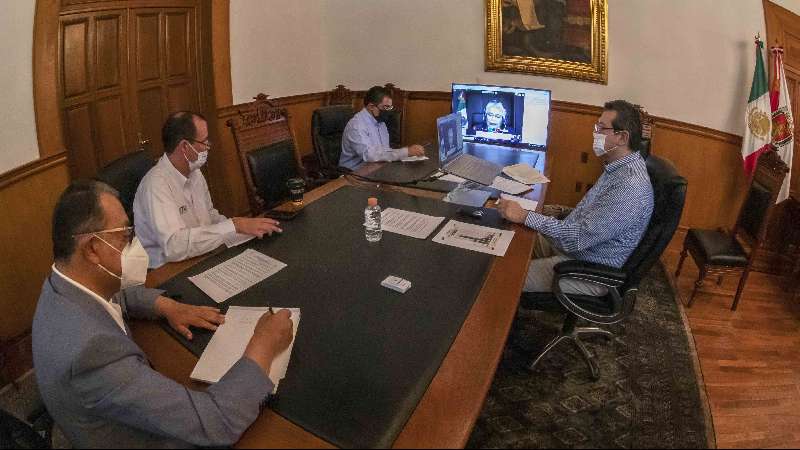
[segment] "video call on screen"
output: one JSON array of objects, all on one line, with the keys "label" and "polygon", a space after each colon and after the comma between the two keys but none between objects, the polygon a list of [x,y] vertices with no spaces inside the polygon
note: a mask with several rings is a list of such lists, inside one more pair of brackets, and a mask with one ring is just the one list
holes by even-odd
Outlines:
[{"label": "video call on screen", "polygon": [[461,115],[463,141],[471,142],[492,143],[515,146],[523,149],[544,150],[547,142],[550,102],[550,91],[544,90],[490,86],[459,84],[453,84],[452,97],[452,111]]}]

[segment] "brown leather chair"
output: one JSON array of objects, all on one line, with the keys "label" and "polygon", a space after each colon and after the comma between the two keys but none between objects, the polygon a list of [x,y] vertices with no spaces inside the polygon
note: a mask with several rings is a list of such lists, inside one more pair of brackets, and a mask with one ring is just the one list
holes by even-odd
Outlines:
[{"label": "brown leather chair", "polygon": [[289,123],[289,115],[286,109],[274,105],[265,94],[259,94],[254,101],[238,111],[238,116],[227,121],[227,126],[231,128],[245,178],[249,198],[253,215],[281,204],[289,198],[287,182],[290,178],[302,178],[306,180],[308,190],[316,184],[306,177],[295,143],[294,135]]},{"label": "brown leather chair", "polygon": [[[775,152],[771,151],[760,156],[746,199],[740,211],[736,225],[731,233],[711,230],[690,229],[685,239],[684,246],[675,276],[679,277],[685,257],[690,254],[699,269],[700,273],[688,303],[688,307],[692,306],[697,293],[702,287],[707,276],[718,276],[717,284],[721,284],[724,276],[738,276],[740,279],[731,309],[736,310],[754,261],[754,257],[765,237],[768,224],[784,179],[789,170],[787,166]],[[750,248],[747,252],[740,239]]]}]

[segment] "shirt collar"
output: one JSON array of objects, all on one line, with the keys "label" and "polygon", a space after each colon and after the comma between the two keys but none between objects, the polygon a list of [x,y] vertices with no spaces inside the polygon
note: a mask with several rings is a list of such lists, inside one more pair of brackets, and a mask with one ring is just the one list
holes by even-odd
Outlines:
[{"label": "shirt collar", "polygon": [[54,263],[51,270],[65,281],[86,294],[101,304],[102,308],[103,307],[126,335],[127,333],[125,327],[121,309],[119,305],[113,303],[109,300],[104,299],[96,293],[80,283],[70,278],[58,270]]},{"label": "shirt collar", "polygon": [[166,153],[160,158],[159,164],[162,165],[163,169],[171,180],[179,186],[183,186],[187,184],[192,179],[193,173],[190,173],[188,178],[183,175],[173,164]]},{"label": "shirt collar", "polygon": [[368,111],[366,107],[364,107],[361,112],[367,118],[366,120],[371,124],[375,126],[379,126],[380,124],[374,116]]},{"label": "shirt collar", "polygon": [[622,167],[626,166],[632,163],[641,158],[641,155],[636,150],[631,154],[626,156],[618,160],[613,162],[606,165],[604,169],[606,173],[611,173],[617,170]]}]

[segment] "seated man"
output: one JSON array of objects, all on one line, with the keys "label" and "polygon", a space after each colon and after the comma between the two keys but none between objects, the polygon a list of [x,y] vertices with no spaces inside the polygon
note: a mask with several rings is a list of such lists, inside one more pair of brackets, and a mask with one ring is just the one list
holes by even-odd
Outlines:
[{"label": "seated man", "polygon": [[[535,249],[535,259],[531,261],[524,292],[551,292],[555,265],[562,261],[575,259],[621,268],[638,245],[649,224],[654,205],[653,191],[644,159],[637,151],[641,137],[641,124],[638,110],[627,101],[617,100],[605,103],[603,112],[595,126],[593,150],[605,165],[604,173],[577,206],[563,220],[523,210],[515,201],[501,201],[498,207],[501,213],[507,220],[525,225],[539,232],[539,241]],[[607,291],[603,288],[590,283],[569,280],[562,283],[561,288],[566,293],[603,296]]]},{"label": "seated man", "polygon": [[97,181],[78,181],[71,184],[61,196],[54,210],[52,233],[55,263],[38,300],[32,331],[35,375],[45,406],[75,448],[165,448],[195,446],[231,446],[259,415],[262,402],[273,389],[268,373],[273,359],[288,347],[292,339],[292,322],[288,313],[266,314],[261,318],[243,356],[219,382],[204,391],[193,391],[156,372],[150,365],[146,356],[131,338],[126,318],[164,319],[187,339],[192,339],[189,325],[213,330],[225,320],[217,309],[184,305],[162,296],[160,290],[146,289],[142,286],[147,273],[147,254],[136,237],[114,189]]},{"label": "seated man", "polygon": [[363,162],[396,161],[411,156],[425,156],[423,146],[417,145],[396,149],[390,147],[389,135],[386,123],[393,109],[392,99],[386,90],[378,85],[369,89],[364,98],[364,108],[353,116],[344,129],[342,140],[342,150],[339,161],[339,166],[352,170],[357,169]]},{"label": "seated man", "polygon": [[137,233],[150,258],[150,268],[156,268],[168,262],[180,261],[210,252],[229,240],[234,240],[237,233],[260,237],[281,231],[276,220],[264,218],[227,218],[214,209],[206,181],[200,169],[206,162],[211,145],[206,121],[201,115],[188,112],[180,112],[170,115],[162,129],[162,137],[165,153],[158,162],[145,176],[138,187],[133,205],[133,213]]}]

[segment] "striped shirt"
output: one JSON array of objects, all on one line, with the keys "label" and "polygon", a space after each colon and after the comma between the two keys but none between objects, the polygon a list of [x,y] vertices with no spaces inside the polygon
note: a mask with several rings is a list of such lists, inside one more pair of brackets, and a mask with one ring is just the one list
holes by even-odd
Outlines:
[{"label": "striped shirt", "polygon": [[568,256],[574,259],[621,268],[638,245],[649,224],[654,205],[653,190],[646,167],[645,161],[638,152],[634,153],[607,165],[598,181],[569,215],[562,220],[532,212],[528,214],[525,224],[529,227],[542,233]]}]

